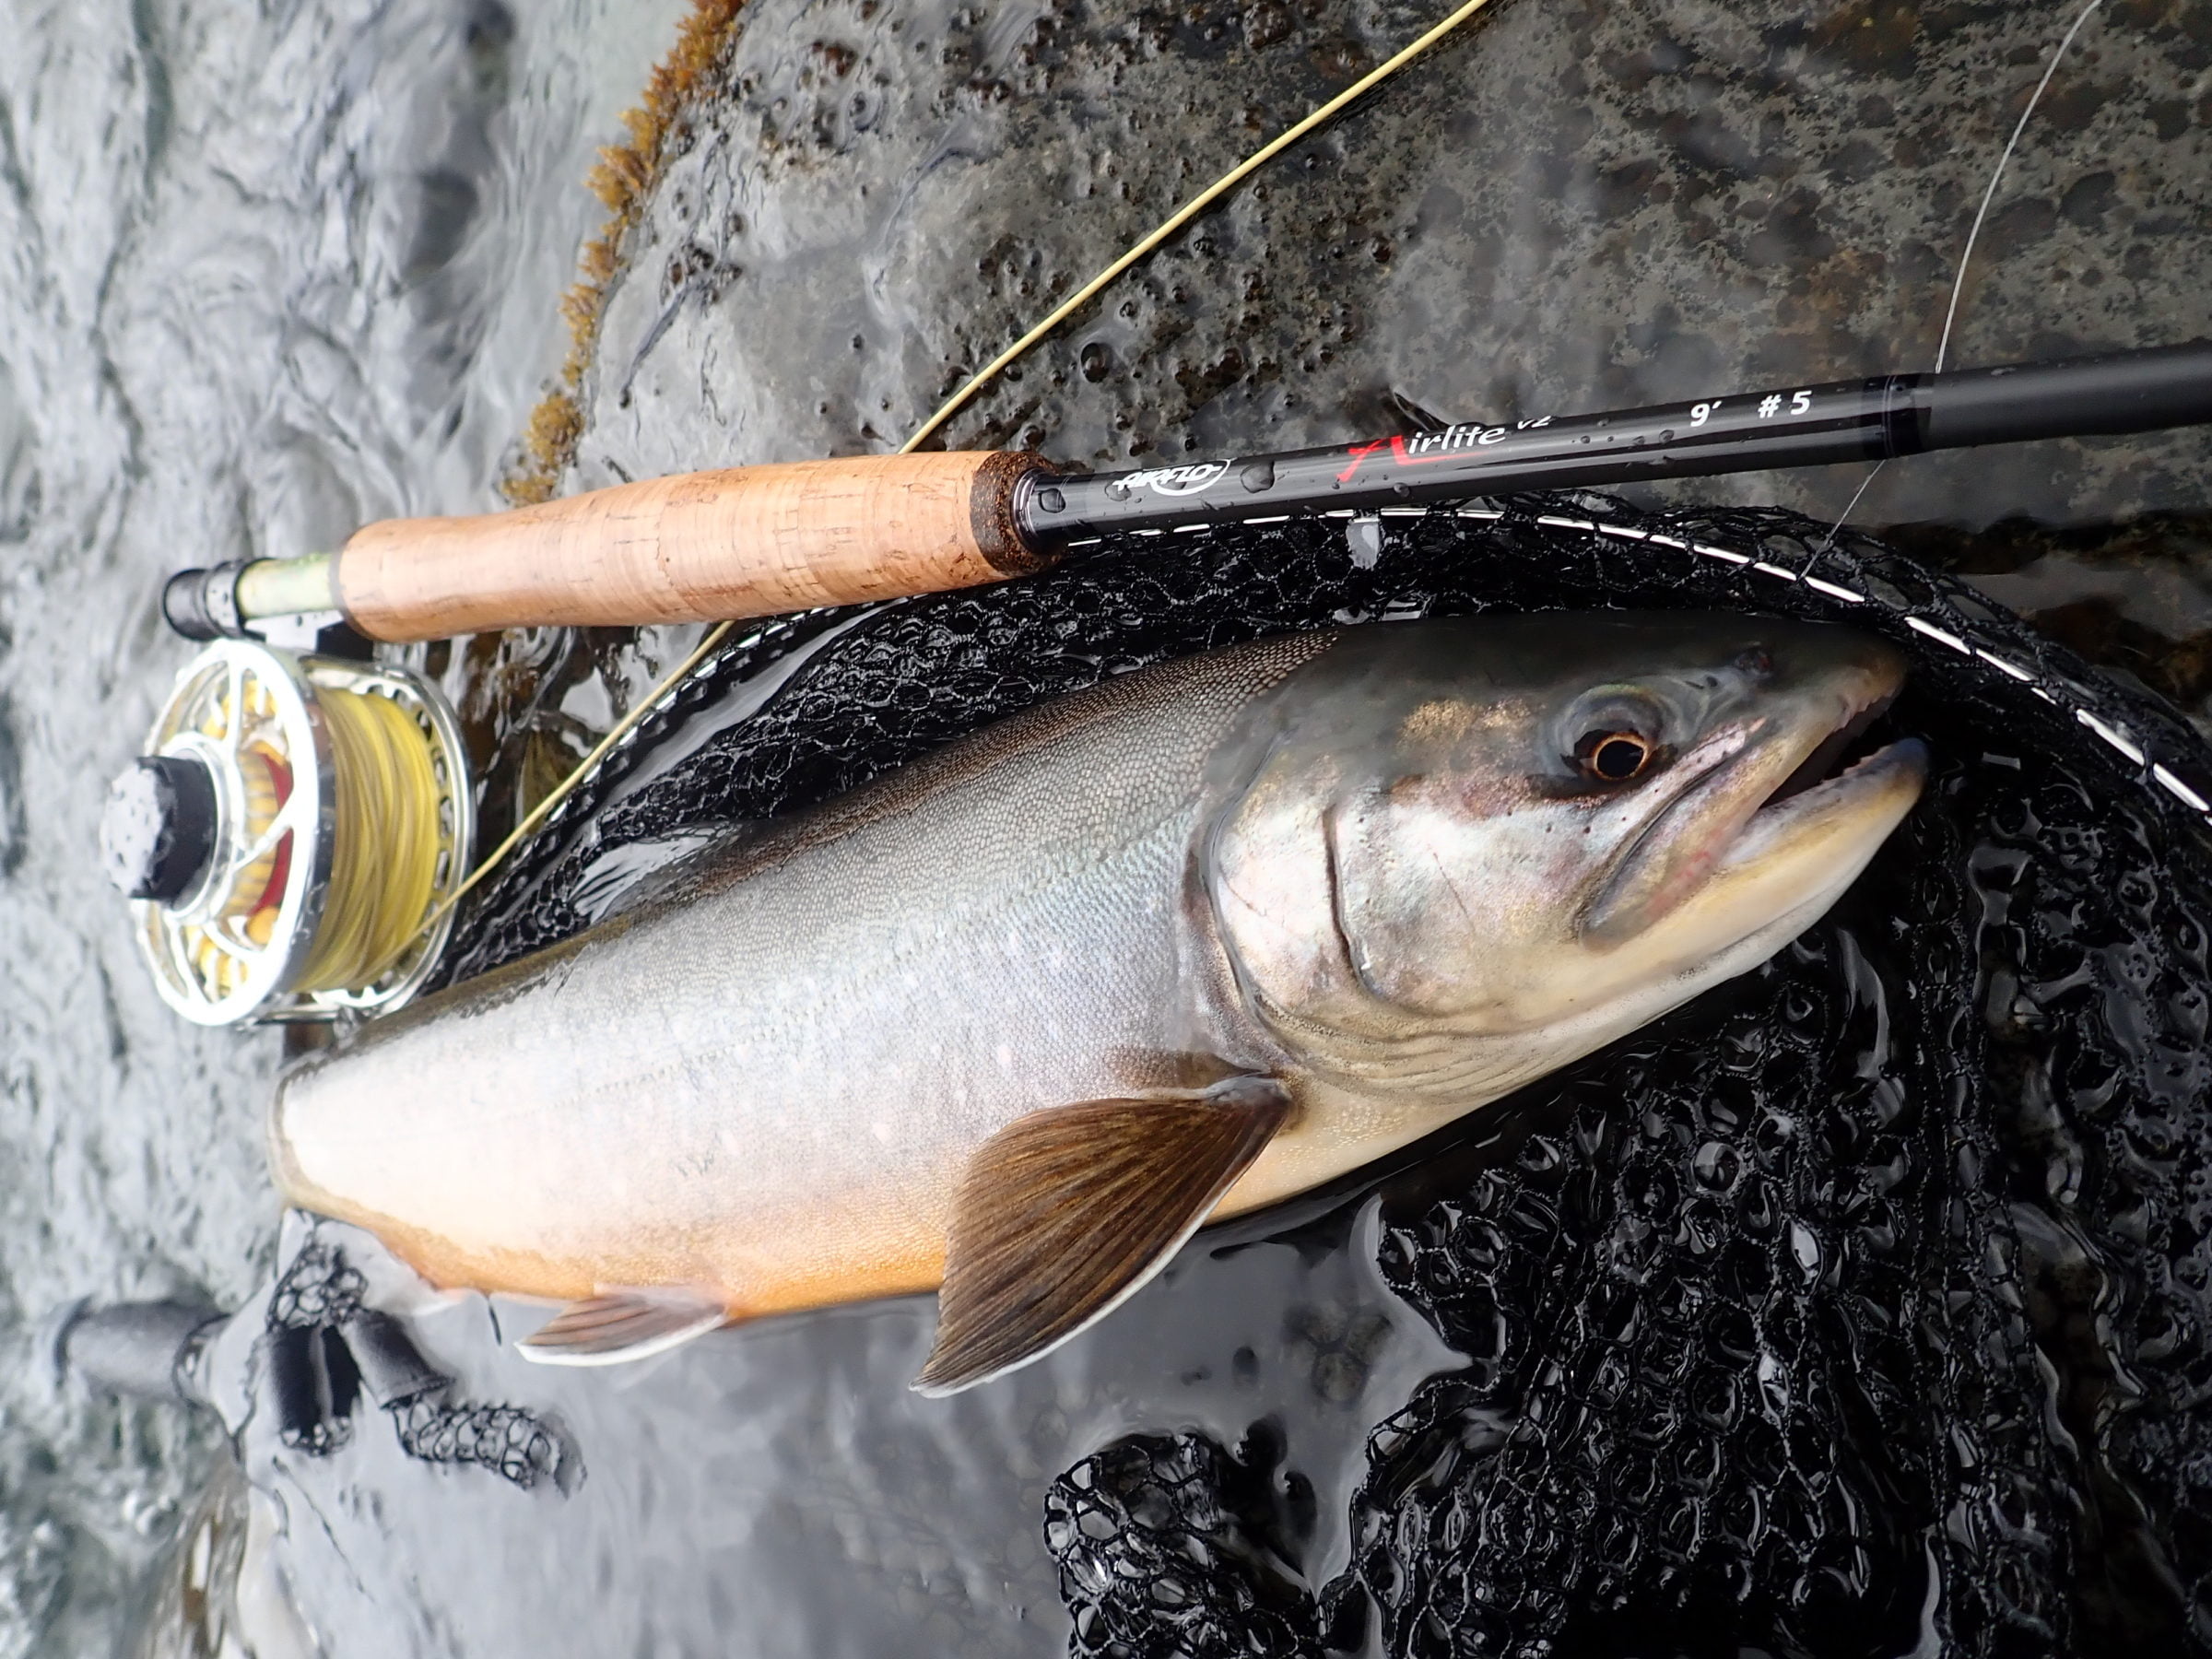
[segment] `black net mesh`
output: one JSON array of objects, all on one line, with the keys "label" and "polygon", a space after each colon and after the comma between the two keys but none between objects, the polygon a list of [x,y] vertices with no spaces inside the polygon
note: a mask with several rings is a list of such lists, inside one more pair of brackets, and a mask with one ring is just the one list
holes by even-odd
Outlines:
[{"label": "black net mesh", "polygon": [[[310,1234],[282,1274],[269,1300],[264,1336],[258,1346],[257,1387],[262,1401],[274,1413],[279,1442],[306,1456],[325,1457],[351,1444],[355,1412],[365,1389],[361,1364],[348,1337],[363,1312],[366,1280],[335,1242]],[[547,1479],[564,1485],[578,1477],[579,1464],[557,1426],[524,1407],[446,1399],[450,1381],[429,1370],[397,1326],[387,1320],[384,1342],[403,1345],[413,1386],[400,1398],[382,1394],[403,1452],[420,1462],[485,1467],[526,1490]]]},{"label": "black net mesh", "polygon": [[[1054,1485],[1046,1531],[1084,1653],[1303,1653],[1365,1643],[1405,1654],[2024,1653],[2202,1650],[2212,1629],[2211,1150],[2205,1122],[2207,754],[2190,729],[1950,582],[1865,538],[1775,512],[1641,514],[1589,498],[1386,517],[1382,556],[1356,558],[1338,521],[1135,539],[1102,559],[1021,584],[762,627],[708,665],[485,897],[450,959],[465,975],[555,940],[586,919],[594,875],[626,843],[803,808],[1010,710],[1161,658],[1292,628],[1498,607],[1720,607],[1851,621],[1900,644],[1917,669],[1897,719],[1935,748],[1932,787],[1896,844],[1828,919],[1767,968],[1484,1114],[1504,1144],[1446,1146],[1384,1185],[1384,1275],[1468,1359],[1373,1431],[1347,1569],[1315,1583],[1270,1542],[1263,1477],[1200,1436],[1145,1435],[1102,1449]],[[682,759],[655,758],[680,727]]]},{"label": "black net mesh", "polygon": [[562,1477],[569,1455],[560,1437],[538,1416],[515,1406],[455,1403],[419,1399],[390,1408],[402,1449],[411,1457],[428,1463],[474,1465],[492,1470],[525,1490]]},{"label": "black net mesh", "polygon": [[352,1317],[359,1308],[366,1286],[362,1275],[346,1261],[342,1252],[327,1241],[312,1238],[296,1253],[272,1292],[265,1321],[270,1330],[335,1327]]},{"label": "black net mesh", "polygon": [[1046,1500],[1045,1540],[1059,1568],[1064,1596],[1077,1614],[1073,1651],[1081,1653],[1175,1653],[1203,1659],[1267,1654],[1319,1654],[1311,1597],[1284,1563],[1277,1541],[1284,1529],[1279,1502],[1256,1458],[1233,1458],[1203,1434],[1133,1437],[1087,1460],[1053,1483]]}]

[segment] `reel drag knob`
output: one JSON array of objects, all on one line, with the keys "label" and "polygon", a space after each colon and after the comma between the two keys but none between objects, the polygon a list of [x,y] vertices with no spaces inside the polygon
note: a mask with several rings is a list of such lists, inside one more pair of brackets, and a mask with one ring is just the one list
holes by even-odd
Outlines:
[{"label": "reel drag knob", "polygon": [[213,858],[218,830],[217,788],[211,771],[203,761],[190,756],[159,755],[141,757],[112,783],[100,822],[100,843],[104,868],[112,883],[128,898],[167,903],[182,898],[205,876]]}]

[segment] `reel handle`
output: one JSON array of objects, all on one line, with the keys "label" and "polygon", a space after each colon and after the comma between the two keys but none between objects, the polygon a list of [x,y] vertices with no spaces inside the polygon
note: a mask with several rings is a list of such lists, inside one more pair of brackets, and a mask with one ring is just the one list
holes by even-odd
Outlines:
[{"label": "reel handle", "polygon": [[970,452],[853,457],[711,471],[642,480],[498,514],[380,521],[358,531],[336,555],[180,572],[163,596],[171,623],[194,637],[243,632],[254,618],[331,606],[370,639],[397,643],[523,626],[630,626],[765,616],[993,582],[1043,568],[1053,558],[1032,548],[1016,530],[1015,498],[1025,481],[1050,474],[1050,465],[1025,452]]}]

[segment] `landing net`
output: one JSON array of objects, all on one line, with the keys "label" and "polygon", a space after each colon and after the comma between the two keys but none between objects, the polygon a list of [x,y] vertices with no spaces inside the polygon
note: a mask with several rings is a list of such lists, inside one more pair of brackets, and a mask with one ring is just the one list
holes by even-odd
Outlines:
[{"label": "landing net", "polygon": [[1713,607],[1849,622],[1895,641],[1916,669],[1896,723],[1928,738],[1936,764],[1923,806],[1835,912],[1769,966],[1485,1113],[1495,1145],[1449,1144],[1383,1186],[1382,1274],[1467,1359],[1371,1430],[1348,1567],[1323,1575],[1262,1447],[1220,1445],[1171,1421],[1102,1448],[1053,1482],[1043,1522],[1082,1654],[1293,1654],[1369,1645],[1406,1654],[2044,1653],[2198,1648],[2212,1626],[2212,1135],[2207,1132],[2212,752],[2165,707],[2105,679],[1971,591],[1863,536],[1773,512],[1644,513],[1586,496],[1384,515],[1376,532],[1329,519],[1130,539],[1112,558],[1012,586],[779,622],[745,632],[677,693],[484,894],[457,935],[449,973],[471,974],[572,934],[602,905],[608,873],[643,843],[801,810],[1009,712],[1158,660],[1292,629],[1498,609]]}]

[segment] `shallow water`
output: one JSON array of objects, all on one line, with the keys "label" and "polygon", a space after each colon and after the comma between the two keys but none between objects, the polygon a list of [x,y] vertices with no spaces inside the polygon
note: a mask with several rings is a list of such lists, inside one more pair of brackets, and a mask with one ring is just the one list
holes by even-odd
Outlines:
[{"label": "shallow water", "polygon": [[[158,580],[175,565],[324,546],[369,517],[488,508],[508,448],[563,348],[554,302],[598,207],[577,183],[672,32],[675,6],[33,6],[17,1],[0,63],[0,1653],[110,1648],[221,1453],[204,1418],[100,1401],[53,1373],[44,1335],[72,1300],[172,1295],[245,1306],[278,1262],[258,1133],[275,1039],[186,1030],[152,995],[88,854],[100,797],[186,653],[154,614]],[[2057,6],[1759,6],[1509,4],[1497,16],[1263,181],[954,425],[953,444],[1034,440],[1065,460],[1325,441],[1430,414],[1517,416],[1925,363],[1972,203],[2063,17]],[[1272,1413],[1290,1467],[1319,1484],[1309,1580],[1341,1566],[1363,1430],[1453,1359],[1373,1271],[1372,1211],[1353,1202],[1300,1240],[1274,1219],[1188,1268],[1210,1291],[1161,1323],[1163,1350],[1087,1356],[934,1408],[861,1383],[913,1369],[927,1312],[907,1301],[719,1336],[629,1377],[547,1374],[502,1352],[480,1300],[424,1314],[420,1339],[471,1394],[556,1413],[587,1471],[575,1494],[518,1493],[481,1470],[423,1471],[368,1411],[346,1456],[311,1464],[249,1432],[249,1473],[285,1495],[286,1570],[329,1652],[1059,1651],[1067,1630],[1039,1529],[1042,1487],[1081,1454],[1167,1415],[1232,1446]],[[730,95],[701,116],[653,205],[610,310],[575,484],[682,467],[884,447],[955,380],[1199,181],[1428,20],[1410,6],[1054,10],[762,0],[741,36]],[[2023,152],[1964,307],[1954,363],[2212,334],[2212,116],[2206,6],[2138,0],[2093,23]],[[2203,715],[2212,622],[2203,520],[2212,447],[2204,433],[1926,460],[1886,468],[1857,517],[1931,524],[1917,545]],[[535,638],[449,665],[506,765],[575,746],[681,641]],[[1698,496],[1841,512],[1861,472],[1700,484]],[[1993,529],[2016,512],[2074,527]]]},{"label": "shallow water", "polygon": [[501,455],[564,347],[553,306],[599,209],[579,181],[665,42],[673,6],[551,4],[523,17],[494,5],[104,6],[12,4],[0,19],[0,1653],[88,1653],[113,1646],[135,1582],[203,1478],[215,1444],[206,1427],[176,1412],[119,1407],[59,1385],[41,1335],[71,1300],[176,1294],[236,1304],[268,1273],[276,1230],[255,1127],[279,1046],[271,1032],[200,1032],[175,1020],[153,994],[91,855],[105,778],[126,763],[188,648],[163,629],[155,607],[160,578],[179,565],[327,545],[359,520],[398,511],[488,508]]}]

